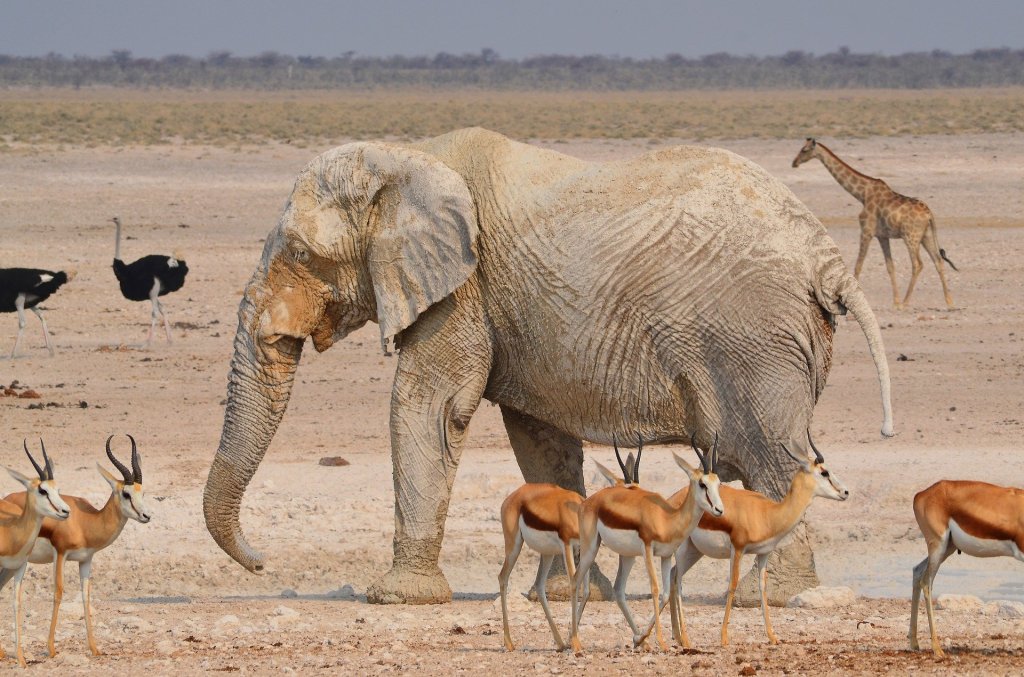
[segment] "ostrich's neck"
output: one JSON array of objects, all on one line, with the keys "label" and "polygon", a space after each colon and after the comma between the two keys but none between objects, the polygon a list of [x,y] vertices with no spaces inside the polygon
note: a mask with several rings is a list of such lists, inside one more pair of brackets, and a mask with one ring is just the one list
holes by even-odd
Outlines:
[{"label": "ostrich's neck", "polygon": [[120,260],[120,244],[121,226],[120,222],[115,222],[116,229],[115,240],[115,251],[114,260]]}]

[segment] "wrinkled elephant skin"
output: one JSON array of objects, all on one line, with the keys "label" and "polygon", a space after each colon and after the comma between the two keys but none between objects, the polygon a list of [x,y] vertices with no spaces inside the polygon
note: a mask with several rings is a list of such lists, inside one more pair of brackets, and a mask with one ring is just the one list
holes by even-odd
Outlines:
[{"label": "wrinkled elephant skin", "polygon": [[372,602],[442,602],[452,594],[437,564],[451,490],[468,424],[482,397],[499,404],[524,478],[582,490],[582,440],[605,444],[641,435],[647,444],[688,442],[691,430],[703,447],[718,433],[724,473],[770,495],[782,496],[796,467],[779,443],[802,439],[829,372],[836,316],[850,310],[867,338],[882,392],[884,435],[892,434],[888,370],[878,325],[861,291],[823,227],[786,187],[751,162],[724,150],[684,146],[614,163],[590,163],[516,142],[486,130],[467,128],[411,146],[357,142],[326,152],[303,169],[241,304],[223,432],[203,498],[208,528],[223,549],[249,570],[260,570],[263,560],[240,531],[239,503],[282,418],[305,337],[321,352],[369,320],[378,322],[385,345],[393,339],[400,350],[392,395],[390,425],[396,499],[393,568],[366,593]]}]

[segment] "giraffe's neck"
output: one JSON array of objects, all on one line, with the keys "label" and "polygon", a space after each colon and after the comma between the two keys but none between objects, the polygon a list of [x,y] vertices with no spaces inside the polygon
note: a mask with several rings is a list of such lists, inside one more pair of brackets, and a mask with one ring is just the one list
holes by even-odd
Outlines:
[{"label": "giraffe's neck", "polygon": [[842,187],[863,204],[870,187],[878,181],[855,170],[836,156],[832,151],[819,142],[816,146],[816,156]]}]

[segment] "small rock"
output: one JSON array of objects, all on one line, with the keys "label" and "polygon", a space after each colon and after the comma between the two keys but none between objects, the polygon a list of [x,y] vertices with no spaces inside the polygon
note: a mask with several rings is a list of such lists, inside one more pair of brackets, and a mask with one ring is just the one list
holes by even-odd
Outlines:
[{"label": "small rock", "polygon": [[964,612],[978,612],[982,607],[982,599],[972,595],[948,594],[943,594],[936,597],[934,605],[936,609]]},{"label": "small rock", "polygon": [[328,592],[326,596],[330,599],[356,599],[356,593],[354,588],[351,584],[347,584],[336,590]]},{"label": "small rock", "polygon": [[319,465],[324,466],[338,467],[339,466],[346,466],[350,465],[350,462],[339,456],[320,457]]},{"label": "small rock", "polygon": [[283,598],[293,599],[298,597],[298,593],[292,589],[285,589],[279,594]]},{"label": "small rock", "polygon": [[745,664],[740,668],[739,674],[743,676],[748,677],[755,675],[757,671],[755,667],[749,664]]},{"label": "small rock", "polygon": [[991,603],[986,606],[986,611],[1002,617],[1011,618],[1024,618],[1024,603],[1018,601],[1002,600],[998,600]]},{"label": "small rock", "polygon": [[787,602],[787,606],[806,608],[829,608],[850,605],[855,602],[856,596],[852,589],[848,587],[817,587],[802,592],[794,596]]},{"label": "small rock", "polygon": [[273,615],[280,617],[294,617],[299,616],[299,612],[292,608],[282,605],[274,609]]},{"label": "small rock", "polygon": [[18,394],[18,397],[22,399],[40,399],[41,395],[32,389],[28,389]]}]

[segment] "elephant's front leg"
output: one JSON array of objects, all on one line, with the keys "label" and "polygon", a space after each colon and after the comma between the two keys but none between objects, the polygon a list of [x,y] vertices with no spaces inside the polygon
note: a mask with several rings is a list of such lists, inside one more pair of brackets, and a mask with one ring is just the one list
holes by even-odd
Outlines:
[{"label": "elephant's front leg", "polygon": [[490,365],[490,352],[482,330],[473,331],[454,323],[435,322],[424,327],[417,323],[410,336],[404,335],[392,397],[390,425],[394,468],[395,514],[394,558],[392,569],[366,591],[370,603],[443,603],[451,600],[451,589],[437,564],[451,492],[469,422],[478,405],[484,389]]}]

